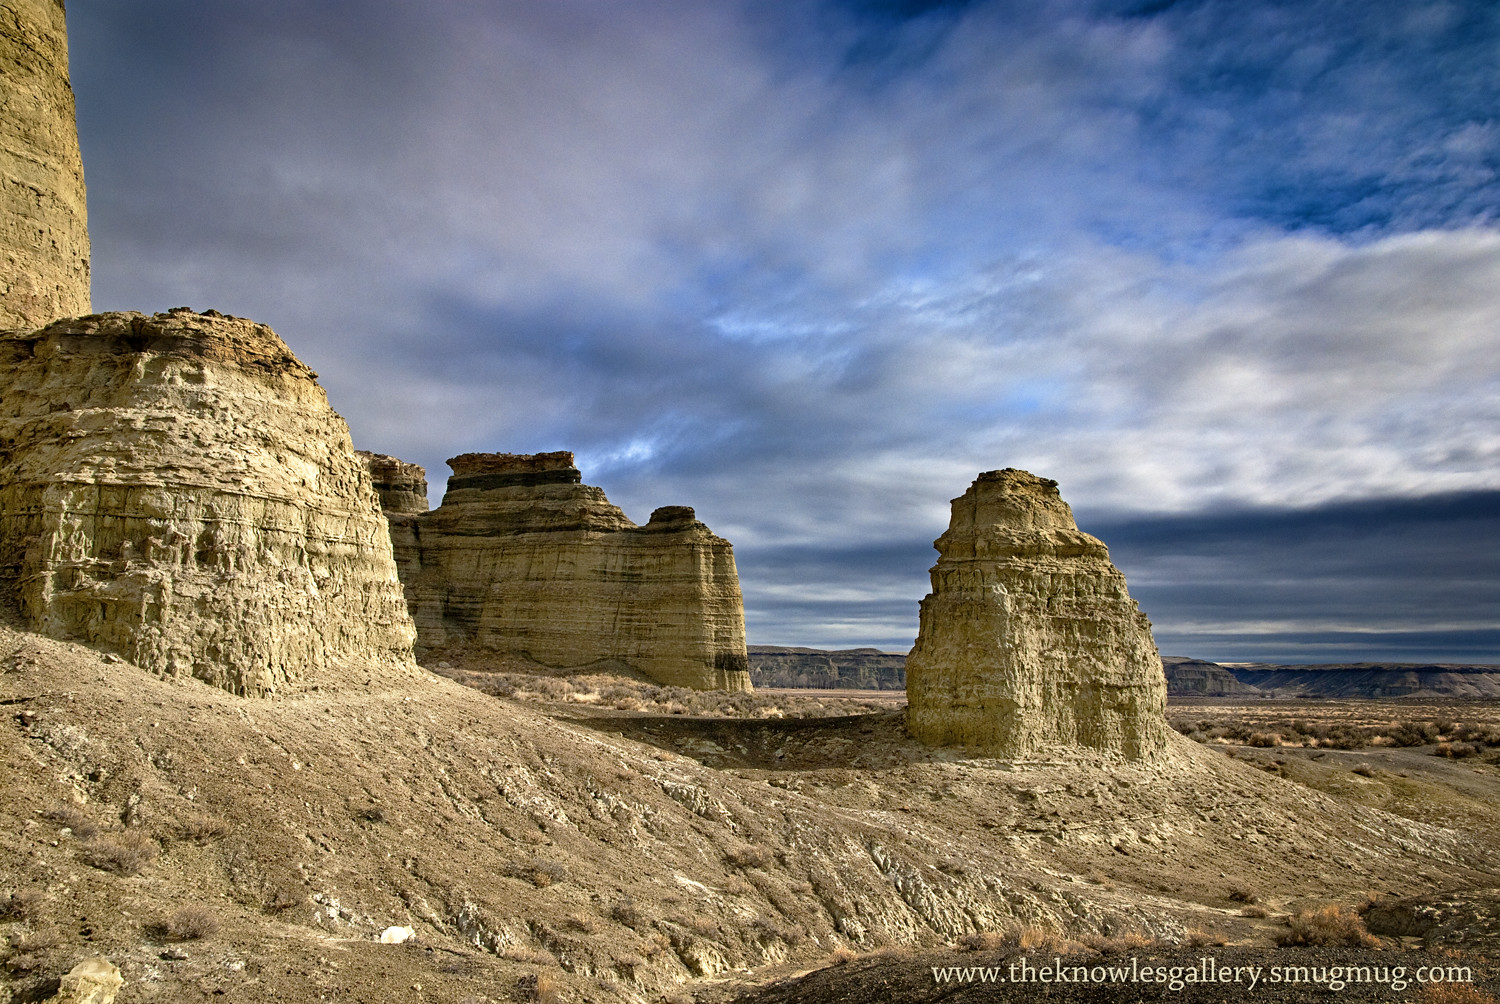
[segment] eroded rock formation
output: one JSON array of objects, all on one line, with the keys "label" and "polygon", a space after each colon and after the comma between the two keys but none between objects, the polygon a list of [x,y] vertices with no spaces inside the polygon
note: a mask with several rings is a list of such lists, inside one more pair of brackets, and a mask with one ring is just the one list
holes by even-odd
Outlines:
[{"label": "eroded rock formation", "polygon": [[671,506],[655,510],[646,526],[637,526],[596,487],[584,485],[571,452],[528,455],[466,454],[447,461],[454,470],[441,506],[420,516],[387,511],[396,557],[422,649],[464,644],[525,657],[552,667],[578,667],[620,662],[664,684],[706,689],[750,690],[741,595],[731,545],[697,520],[691,507]]},{"label": "eroded rock formation", "polygon": [[57,318],[89,313],[89,252],[83,171],[76,131],[74,97],[69,81],[67,40],[62,0],[8,0],[0,9],[0,69],[5,79],[0,92],[0,328],[35,328]]},{"label": "eroded rock formation", "polygon": [[412,672],[413,628],[404,604],[377,498],[343,421],[330,407],[313,374],[269,328],[247,320],[180,309],[163,314],[109,313],[59,321],[39,330],[0,332],[0,470],[0,592],[17,606],[29,628],[55,637],[85,641],[163,674],[189,674],[236,693],[259,695],[282,692],[351,674]]},{"label": "eroded rock formation", "polygon": [[1166,748],[1165,679],[1147,619],[1127,593],[1124,577],[1110,562],[1105,544],[1079,530],[1055,483],[1016,469],[984,472],[953,505],[950,527],[935,543],[941,557],[931,571],[932,591],[921,603],[919,637],[907,660],[908,724],[915,738],[933,745],[969,747],[996,756],[1027,757],[1051,745],[1076,745],[1117,752],[1130,759],[1150,758]]},{"label": "eroded rock formation", "polygon": [[428,511],[426,471],[421,466],[403,461],[391,456],[362,451],[356,451],[368,470],[383,511],[400,515],[420,514]]}]

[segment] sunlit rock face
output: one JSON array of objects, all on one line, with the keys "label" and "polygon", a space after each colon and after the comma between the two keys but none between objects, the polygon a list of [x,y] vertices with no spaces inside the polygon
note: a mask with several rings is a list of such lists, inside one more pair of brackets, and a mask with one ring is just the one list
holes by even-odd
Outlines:
[{"label": "sunlit rock face", "polygon": [[0,328],[36,328],[57,318],[87,314],[90,309],[90,256],[84,180],[75,121],[74,95],[69,82],[68,51],[63,4],[58,0],[8,0],[0,10],[0,184]]},{"label": "sunlit rock face", "polygon": [[421,515],[387,512],[396,556],[422,650],[460,644],[520,656],[561,669],[620,663],[666,685],[741,691],[750,689],[741,594],[731,545],[697,520],[691,507],[671,506],[657,509],[645,526],[637,526],[596,487],[583,484],[571,452],[534,454],[465,454],[448,461],[453,471],[441,506]]},{"label": "sunlit rock face", "polygon": [[404,602],[378,500],[342,419],[331,409],[313,374],[268,327],[242,319],[181,309],[162,314],[110,313],[57,321],[39,330],[0,332],[0,588],[33,631],[95,645],[165,675],[190,675],[240,695],[270,695],[315,685],[413,674],[414,629]]},{"label": "sunlit rock face", "polygon": [[1027,757],[1054,746],[1082,746],[1144,760],[1166,749],[1165,679],[1148,620],[1128,594],[1124,577],[1111,563],[1104,543],[1078,530],[1069,506],[1061,499],[1055,482],[1015,469],[982,473],[963,496],[953,501],[950,528],[934,543],[941,557],[931,571],[932,591],[921,603],[919,636],[907,660],[908,724],[913,736],[933,746],[962,746],[994,756]]}]

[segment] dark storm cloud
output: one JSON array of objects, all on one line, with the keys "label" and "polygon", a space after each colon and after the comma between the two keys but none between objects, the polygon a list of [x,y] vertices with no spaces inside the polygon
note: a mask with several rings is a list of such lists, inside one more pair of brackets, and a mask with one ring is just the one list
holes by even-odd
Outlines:
[{"label": "dark storm cloud", "polygon": [[[1497,488],[1500,453],[1500,233],[1497,229],[1497,11],[1483,3],[798,2],[337,2],[312,4],[133,1],[71,6],[73,76],[89,186],[96,308],[212,307],[271,323],[317,371],[360,445],[424,464],[439,487],[445,458],[467,450],[575,449],[587,476],[639,520],[658,504],[688,504],[739,548],[751,625],[783,642],[909,641],[929,559],[907,564],[946,524],[948,502],[981,470],[1018,465],[1055,478],[1080,509],[1182,517],[1234,507],[1270,510]],[[1325,575],[1320,603],[1337,626],[1400,584],[1349,572],[1349,593]],[[1218,623],[1178,593],[1156,625]],[[1205,569],[1217,569],[1230,603],[1233,567],[1198,563],[1184,582],[1210,596]]]},{"label": "dark storm cloud", "polygon": [[1162,650],[1235,661],[1498,661],[1500,647],[1500,492],[1467,492],[1408,499],[1371,499],[1293,511],[1249,509],[1170,518],[1081,520],[1086,528],[1109,543],[1113,560],[1126,572],[1133,595],[1153,620]]}]

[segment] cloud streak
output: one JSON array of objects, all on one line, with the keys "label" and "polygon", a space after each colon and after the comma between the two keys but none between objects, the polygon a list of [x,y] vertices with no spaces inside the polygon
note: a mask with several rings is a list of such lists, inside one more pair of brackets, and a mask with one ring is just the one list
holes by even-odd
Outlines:
[{"label": "cloud streak", "polygon": [[[1500,85],[1489,54],[1500,41],[1500,15],[1484,3],[1190,2],[1148,7],[1077,0],[896,5],[525,2],[238,4],[146,0],[70,11],[74,78],[90,192],[96,307],[211,306],[271,323],[316,370],[362,446],[423,463],[440,484],[444,458],[469,450],[575,449],[589,479],[638,518],[667,501],[689,504],[737,546],[756,640],[884,645],[913,632],[930,542],[946,524],[947,504],[981,470],[1018,465],[1058,479],[1077,509],[1128,522],[1245,509],[1284,511],[1500,489],[1500,183]],[[1376,604],[1355,624],[1336,598],[1407,586],[1324,581],[1326,624],[1379,629]],[[1172,602],[1157,629],[1172,638],[1229,619]],[[1445,595],[1434,584],[1426,614],[1405,609],[1402,625],[1444,624]]]}]

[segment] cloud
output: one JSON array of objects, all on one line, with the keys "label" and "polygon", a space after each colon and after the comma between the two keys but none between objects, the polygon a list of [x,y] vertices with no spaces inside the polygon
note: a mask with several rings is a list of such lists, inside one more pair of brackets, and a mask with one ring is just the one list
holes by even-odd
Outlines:
[{"label": "cloud", "polygon": [[890,641],[913,631],[927,557],[908,564],[946,524],[947,504],[981,470],[1018,465],[1058,479],[1079,512],[1180,515],[1246,506],[1287,509],[1500,488],[1500,352],[1497,83],[1491,62],[1500,16],[1485,3],[1199,2],[1148,6],[1069,0],[937,4],[464,2],[416,7],[384,0],[259,4],[141,0],[69,11],[93,236],[96,308],[214,307],[271,323],[316,370],[362,446],[423,463],[440,486],[445,458],[469,450],[577,450],[587,478],[639,519],[660,503],[686,503],[738,546],[751,620],[782,640]]}]

